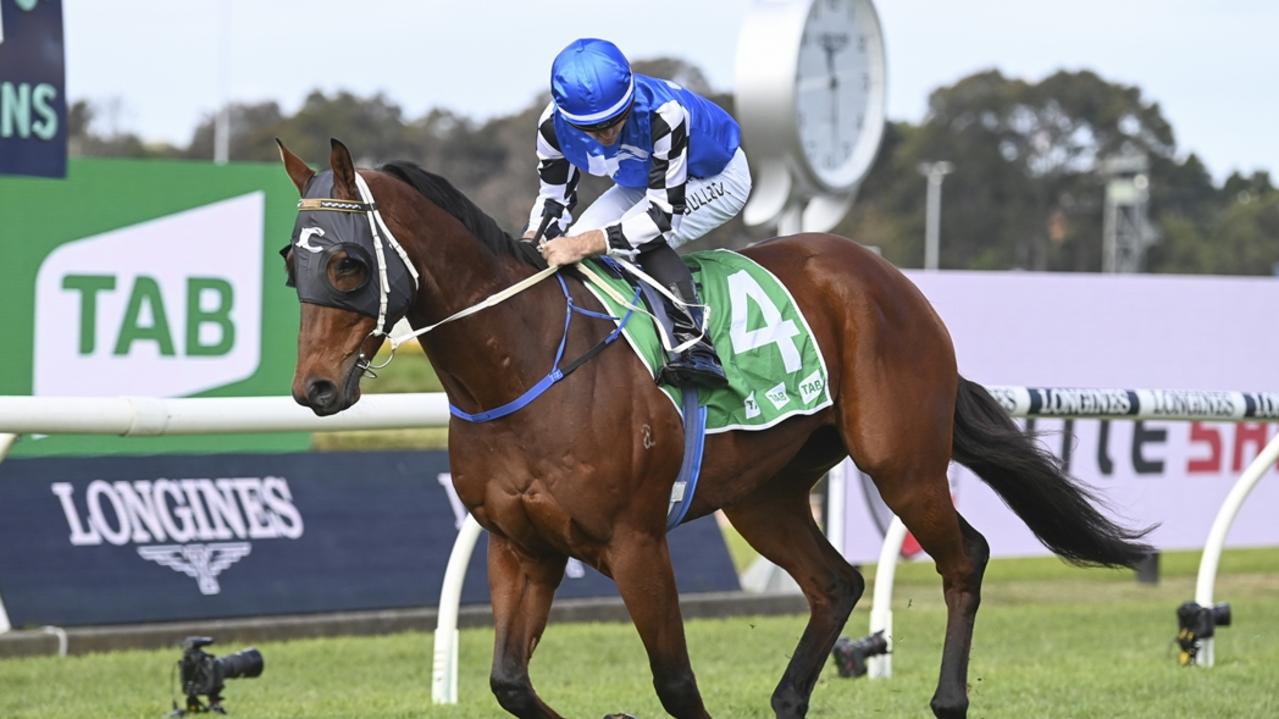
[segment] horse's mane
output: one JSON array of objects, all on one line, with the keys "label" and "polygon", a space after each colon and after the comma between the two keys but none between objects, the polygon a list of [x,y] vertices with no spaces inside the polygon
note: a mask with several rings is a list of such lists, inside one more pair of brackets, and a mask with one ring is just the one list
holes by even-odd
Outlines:
[{"label": "horse's mane", "polygon": [[470,232],[497,255],[509,255],[526,264],[540,269],[548,266],[533,244],[515,239],[500,227],[495,220],[484,212],[443,177],[429,172],[410,161],[395,161],[383,165],[378,169],[391,175],[411,186],[429,200],[459,220]]}]

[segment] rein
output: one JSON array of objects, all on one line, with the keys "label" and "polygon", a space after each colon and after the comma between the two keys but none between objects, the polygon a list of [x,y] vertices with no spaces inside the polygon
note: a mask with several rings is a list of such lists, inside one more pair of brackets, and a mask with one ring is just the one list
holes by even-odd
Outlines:
[{"label": "rein", "polygon": [[[420,337],[444,325],[467,317],[506,301],[551,276],[556,276],[566,301],[564,332],[557,349],[551,371],[517,398],[496,408],[471,414],[449,403],[451,415],[469,422],[484,422],[506,416],[521,409],[616,340],[635,312],[653,316],[640,305],[641,288],[637,285],[633,297],[628,299],[615,290],[590,267],[580,263],[576,265],[589,281],[627,311],[621,318],[579,307],[574,303],[563,277],[557,274],[559,267],[547,267],[500,291],[433,324],[395,336],[390,335],[386,314],[389,301],[389,285],[384,245],[389,246],[401,260],[412,278],[415,290],[421,285],[419,275],[404,249],[385,222],[364,178],[357,171],[355,182],[361,201],[354,202],[332,198],[304,198],[298,202],[298,210],[365,213],[368,219],[376,258],[379,283],[379,308],[376,326],[366,338],[386,337],[390,345],[389,357],[377,365],[363,353],[363,344],[348,381],[357,382],[361,375],[376,377],[376,371],[391,364],[399,346],[412,339]],[[599,343],[564,367],[560,367],[572,317],[575,313],[598,319],[607,319],[617,323],[613,330]],[[627,271],[651,285],[677,305],[687,305],[630,262],[617,262]],[[548,213],[537,232],[534,241],[543,236],[551,218]],[[701,336],[671,349],[678,352],[700,340]],[[703,307],[703,333],[709,318],[709,307]]]}]

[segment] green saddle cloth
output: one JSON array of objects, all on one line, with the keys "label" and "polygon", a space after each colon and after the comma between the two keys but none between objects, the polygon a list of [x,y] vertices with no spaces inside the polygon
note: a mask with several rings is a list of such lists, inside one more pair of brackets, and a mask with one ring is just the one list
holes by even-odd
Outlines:
[{"label": "green saddle cloth", "polygon": [[[709,333],[730,382],[726,388],[700,392],[707,407],[707,433],[766,429],[793,415],[809,415],[832,404],[827,385],[827,367],[808,324],[787,288],[770,272],[742,254],[727,250],[710,250],[683,256],[701,290],[702,301],[709,306]],[[636,312],[622,332],[627,341],[654,378],[663,365],[665,353],[652,317]],[[618,297],[632,298],[633,288],[590,259],[594,274],[611,285]],[[616,318],[625,314],[627,308],[588,281],[587,285]],[[678,410],[682,406],[679,389],[662,385]]]}]

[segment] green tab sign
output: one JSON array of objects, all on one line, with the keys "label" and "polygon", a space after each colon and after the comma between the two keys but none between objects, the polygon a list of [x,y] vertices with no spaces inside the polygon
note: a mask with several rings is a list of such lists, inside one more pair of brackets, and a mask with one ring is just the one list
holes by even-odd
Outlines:
[{"label": "green tab sign", "polygon": [[[0,285],[6,335],[14,340],[0,346],[0,394],[78,396],[287,395],[295,356],[297,303],[283,283],[283,270],[273,248],[289,235],[297,192],[275,164],[216,166],[209,163],[73,159],[65,182],[0,178],[0,215],[12,280]],[[305,435],[261,435],[252,437],[127,439],[50,437],[18,444],[17,455],[112,452],[289,450],[306,447]]]}]

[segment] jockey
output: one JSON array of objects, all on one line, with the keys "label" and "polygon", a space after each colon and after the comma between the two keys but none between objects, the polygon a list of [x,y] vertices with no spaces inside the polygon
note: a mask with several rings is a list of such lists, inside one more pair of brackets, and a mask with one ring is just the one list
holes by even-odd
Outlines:
[{"label": "jockey", "polygon": [[[685,304],[700,304],[692,274],[674,249],[705,234],[739,214],[752,188],[747,161],[740,147],[740,127],[725,110],[673,82],[632,73],[628,60],[613,43],[598,39],[578,39],[561,51],[552,64],[551,80],[552,101],[540,116],[536,144],[540,187],[524,238],[530,241],[545,216],[550,218],[542,253],[550,265],[560,266],[605,253],[629,258]],[[658,380],[678,384],[690,381],[710,387],[727,383],[722,365],[707,337],[669,359]],[[611,178],[615,183],[573,221],[578,180],[582,171]],[[688,343],[702,333],[702,308],[675,307],[673,347]]]}]

